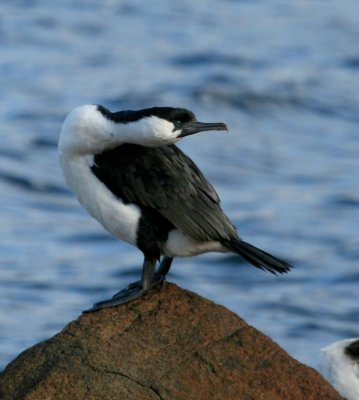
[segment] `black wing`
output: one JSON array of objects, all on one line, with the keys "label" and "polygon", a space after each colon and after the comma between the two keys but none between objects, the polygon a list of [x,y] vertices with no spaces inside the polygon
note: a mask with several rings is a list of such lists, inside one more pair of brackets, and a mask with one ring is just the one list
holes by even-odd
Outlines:
[{"label": "black wing", "polygon": [[197,241],[206,241],[213,240],[226,241],[238,238],[235,228],[223,212],[220,206],[220,200],[216,192],[190,158],[188,157],[176,146],[150,147],[129,144],[125,144],[95,156],[92,171],[115,195],[128,203],[134,203],[143,208],[149,208],[155,210],[188,236]]}]

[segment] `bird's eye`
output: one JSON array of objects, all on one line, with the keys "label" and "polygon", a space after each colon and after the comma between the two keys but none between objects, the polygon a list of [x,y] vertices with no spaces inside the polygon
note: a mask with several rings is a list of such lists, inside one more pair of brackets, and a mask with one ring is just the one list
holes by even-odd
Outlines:
[{"label": "bird's eye", "polygon": [[179,120],[176,120],[174,123],[175,128],[177,129],[181,128],[182,124],[183,123]]}]

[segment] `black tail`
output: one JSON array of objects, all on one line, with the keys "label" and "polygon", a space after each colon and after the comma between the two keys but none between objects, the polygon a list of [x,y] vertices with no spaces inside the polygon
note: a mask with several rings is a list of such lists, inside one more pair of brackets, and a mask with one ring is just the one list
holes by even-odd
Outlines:
[{"label": "black tail", "polygon": [[263,270],[266,270],[274,274],[281,273],[287,273],[292,267],[290,264],[273,256],[270,254],[242,240],[238,240],[226,244],[228,247],[240,255],[254,266]]}]

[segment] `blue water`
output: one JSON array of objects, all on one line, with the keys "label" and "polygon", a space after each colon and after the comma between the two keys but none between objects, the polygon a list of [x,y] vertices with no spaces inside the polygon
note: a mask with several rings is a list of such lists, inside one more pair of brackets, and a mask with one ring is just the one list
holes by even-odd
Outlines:
[{"label": "blue water", "polygon": [[197,163],[219,192],[225,210],[237,226],[243,238],[295,264],[296,269],[286,276],[275,277],[251,267],[235,257],[212,254],[175,261],[169,280],[225,305],[271,337],[300,361],[316,367],[320,348],[336,340],[359,335],[359,236],[359,4],[357,0],[297,1],[256,1],[212,0],[171,2],[165,1],[88,1],[2,0],[0,7],[0,236],[0,368],[4,366],[25,348],[54,334],[96,301],[104,299],[139,277],[142,260],[140,251],[112,238],[83,211],[65,185],[58,163],[56,146],[62,122],[69,110],[81,104],[100,103],[114,110],[149,107],[154,105],[183,106],[192,109],[201,121],[224,121],[230,126],[230,135],[212,132],[183,140],[180,145]]}]

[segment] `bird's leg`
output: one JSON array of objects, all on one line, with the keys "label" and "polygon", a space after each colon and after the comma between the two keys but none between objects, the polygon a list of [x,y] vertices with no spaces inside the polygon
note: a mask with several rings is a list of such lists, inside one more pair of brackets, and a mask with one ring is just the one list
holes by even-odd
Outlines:
[{"label": "bird's leg", "polygon": [[149,258],[145,257],[145,258],[142,271],[141,280],[141,285],[143,290],[147,291],[152,286],[150,286],[154,276],[156,262],[156,258]]},{"label": "bird's leg", "polygon": [[[151,288],[155,286],[164,281],[173,261],[173,258],[165,256],[161,262],[157,272],[154,275],[154,277],[150,285],[150,289]],[[115,294],[112,298],[115,299],[123,296],[123,293],[127,291],[138,287],[141,286],[141,281],[137,281],[132,283],[126,288],[122,290]]]},{"label": "bird's leg", "polygon": [[141,278],[140,285],[133,286],[131,285],[127,288],[115,295],[117,296],[110,299],[96,303],[95,303],[93,307],[88,310],[83,311],[86,313],[96,311],[105,308],[113,307],[119,305],[124,304],[140,297],[145,293],[152,287],[151,284],[154,279],[154,273],[155,269],[156,259],[152,257],[145,257],[143,265],[142,273]]},{"label": "bird's leg", "polygon": [[166,278],[167,273],[168,273],[172,263],[173,259],[174,258],[165,256],[161,262],[157,272],[155,274],[155,279],[157,283],[164,281]]}]

